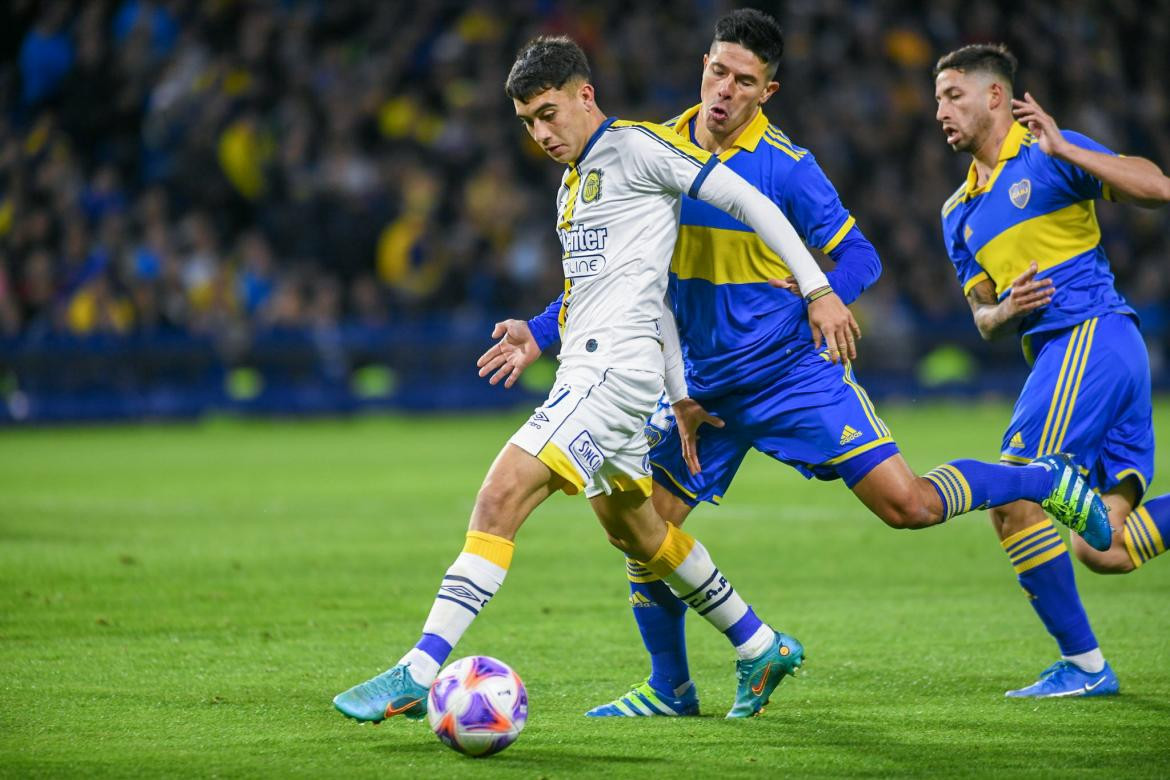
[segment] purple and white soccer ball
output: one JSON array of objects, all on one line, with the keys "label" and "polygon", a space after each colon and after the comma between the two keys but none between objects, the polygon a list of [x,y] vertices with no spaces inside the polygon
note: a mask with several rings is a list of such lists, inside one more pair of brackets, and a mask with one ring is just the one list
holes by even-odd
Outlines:
[{"label": "purple and white soccer ball", "polygon": [[428,722],[439,739],[453,749],[471,756],[486,756],[501,751],[515,741],[526,722],[528,711],[527,693],[518,675],[502,661],[486,656],[471,656],[459,660],[446,667],[431,686],[428,698]]}]

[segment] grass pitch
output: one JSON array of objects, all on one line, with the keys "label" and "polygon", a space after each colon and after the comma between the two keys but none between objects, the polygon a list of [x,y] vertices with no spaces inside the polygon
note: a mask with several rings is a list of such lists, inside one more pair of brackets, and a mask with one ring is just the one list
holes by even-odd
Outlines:
[{"label": "grass pitch", "polygon": [[[516,416],[281,422],[216,421],[190,426],[3,431],[0,438],[0,776],[676,777],[897,775],[1166,776],[1170,691],[1170,560],[1156,560],[1131,576],[1106,578],[1077,567],[1082,597],[1124,690],[1120,698],[1034,702],[1004,700],[1003,690],[1028,683],[1056,657],[1055,646],[1034,617],[982,512],[919,533],[887,530],[840,485],[810,482],[764,457],[750,456],[723,507],[699,509],[688,525],[763,617],[804,641],[810,655],[803,676],[783,682],[764,718],[724,722],[734,691],[732,654],[724,639],[695,617],[688,620],[692,665],[706,716],[682,720],[590,720],[581,713],[643,678],[646,667],[629,608],[621,556],[609,547],[583,499],[560,496],[540,508],[522,531],[507,584],[455,652],[493,654],[513,665],[528,684],[530,723],[515,747],[483,761],[462,757],[442,746],[424,725],[397,719],[377,727],[345,721],[329,704],[333,694],[387,667],[416,639],[442,572],[458,551],[475,491],[493,455],[524,417]],[[888,406],[885,417],[916,470],[956,457],[995,458],[1007,407]],[[1170,453],[1161,451],[1153,495],[1169,490]],[[1170,441],[1170,404],[1155,410],[1161,441]]]}]

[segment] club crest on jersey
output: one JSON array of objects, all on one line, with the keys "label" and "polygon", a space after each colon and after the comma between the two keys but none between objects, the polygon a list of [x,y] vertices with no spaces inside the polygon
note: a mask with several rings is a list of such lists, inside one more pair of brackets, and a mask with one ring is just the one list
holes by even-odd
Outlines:
[{"label": "club crest on jersey", "polygon": [[599,169],[592,169],[586,176],[582,188],[582,198],[584,203],[593,203],[600,199],[602,192],[602,171]]},{"label": "club crest on jersey", "polygon": [[1031,183],[1029,179],[1025,178],[1018,182],[1012,184],[1009,189],[1009,196],[1013,204],[1022,210],[1027,204],[1030,198],[1031,190]]}]

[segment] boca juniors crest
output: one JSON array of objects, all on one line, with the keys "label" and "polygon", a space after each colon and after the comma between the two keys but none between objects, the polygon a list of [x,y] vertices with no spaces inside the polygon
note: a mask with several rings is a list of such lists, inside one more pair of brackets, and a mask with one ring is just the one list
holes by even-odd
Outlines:
[{"label": "boca juniors crest", "polygon": [[592,169],[586,176],[582,188],[582,198],[585,203],[592,203],[600,199],[602,192],[602,171],[599,169]]},{"label": "boca juniors crest", "polygon": [[1027,204],[1030,198],[1031,190],[1031,184],[1029,179],[1026,178],[1011,185],[1009,189],[1009,196],[1013,204],[1022,210]]}]

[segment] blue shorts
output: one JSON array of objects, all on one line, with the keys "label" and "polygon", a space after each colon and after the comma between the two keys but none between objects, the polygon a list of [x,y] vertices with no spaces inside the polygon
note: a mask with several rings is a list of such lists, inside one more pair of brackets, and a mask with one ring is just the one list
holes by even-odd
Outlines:
[{"label": "blue shorts", "polygon": [[879,417],[863,388],[854,381],[851,367],[830,363],[824,355],[809,351],[809,355],[777,382],[750,392],[695,398],[707,411],[726,422],[723,429],[705,425],[699,430],[698,454],[703,472],[691,477],[682,457],[678,432],[665,401],[647,426],[654,480],[693,507],[703,500],[718,504],[729,487],[746,453],[753,448],[791,466],[806,476],[826,480],[841,478],[850,489],[881,462],[899,452],[889,431]]},{"label": "blue shorts", "polygon": [[1147,350],[1133,317],[1114,312],[1087,320],[1073,328],[1033,335],[1030,346],[1034,359],[1033,368],[1017,401],[1001,447],[1001,462],[1022,464],[1047,453],[1067,452],[1088,471],[1091,484],[1101,492],[1110,491],[1128,477],[1135,478],[1143,495],[1153,477],[1154,437],[1152,419],[1151,386]]}]

